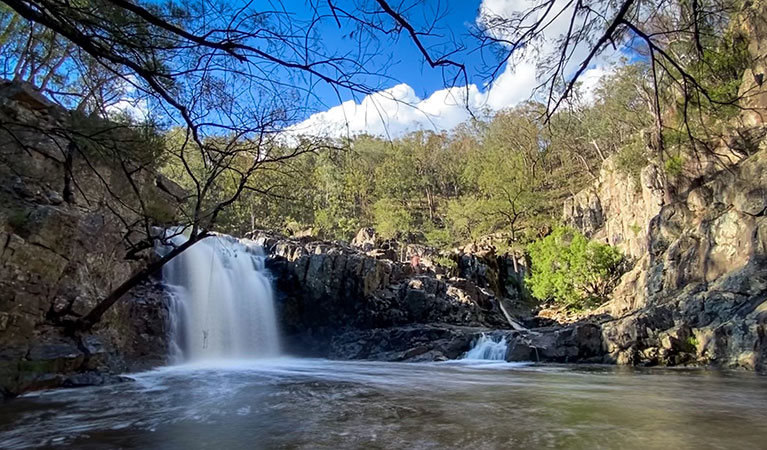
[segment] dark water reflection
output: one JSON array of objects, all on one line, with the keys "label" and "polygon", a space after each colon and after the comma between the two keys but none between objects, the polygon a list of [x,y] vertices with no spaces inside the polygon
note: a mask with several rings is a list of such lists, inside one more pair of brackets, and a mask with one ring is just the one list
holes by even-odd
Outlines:
[{"label": "dark water reflection", "polygon": [[90,449],[119,448],[154,449],[328,449],[351,448],[380,449],[408,448],[515,449],[558,448],[581,449],[767,449],[767,378],[754,375],[695,370],[641,371],[600,367],[524,366],[504,364],[468,365],[454,363],[410,364],[284,359],[219,367],[176,367],[135,375],[136,381],[113,386],[46,392],[0,404],[0,449],[43,447]]}]

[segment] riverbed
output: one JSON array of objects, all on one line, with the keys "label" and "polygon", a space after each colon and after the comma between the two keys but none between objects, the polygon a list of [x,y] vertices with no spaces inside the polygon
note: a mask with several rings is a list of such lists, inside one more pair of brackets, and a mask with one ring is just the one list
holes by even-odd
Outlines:
[{"label": "riverbed", "polygon": [[129,375],[134,381],[105,386],[34,393],[0,404],[0,449],[16,449],[40,447],[91,449],[394,449],[407,448],[430,449],[767,449],[767,378],[755,374],[696,369],[657,370],[599,366],[557,366],[475,361],[418,364],[410,363],[346,362],[306,359],[280,358],[269,360],[191,364]]}]

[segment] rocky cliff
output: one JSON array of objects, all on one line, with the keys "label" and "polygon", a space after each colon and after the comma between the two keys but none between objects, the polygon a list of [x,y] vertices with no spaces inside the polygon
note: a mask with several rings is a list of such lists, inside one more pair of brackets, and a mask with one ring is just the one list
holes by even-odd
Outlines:
[{"label": "rocky cliff", "polygon": [[[273,274],[278,293],[278,315],[288,351],[293,354],[341,359],[367,359],[401,361],[441,360],[459,358],[483,332],[504,333],[517,349],[508,356],[510,360],[577,361],[595,358],[601,361],[601,343],[593,325],[576,325],[565,327],[525,329],[504,311],[504,299],[482,284],[488,284],[487,273],[496,280],[497,274],[477,261],[471,266],[478,271],[468,271],[476,280],[435,273],[429,261],[415,269],[410,263],[400,263],[381,257],[374,248],[367,248],[358,241],[356,248],[344,244],[285,238],[260,231],[251,237],[269,254],[267,266]],[[482,253],[477,258],[485,260],[489,257]]]},{"label": "rocky cliff", "polygon": [[659,162],[648,165],[636,179],[618,170],[613,158],[605,160],[598,180],[567,203],[564,209],[564,222],[592,237],[619,247],[636,262],[633,269],[623,276],[610,301],[596,312],[595,318],[608,317],[601,325],[606,360],[620,363],[656,365],[705,364],[761,370],[767,369],[767,221],[767,86],[764,82],[767,53],[764,2],[753,2],[743,11],[740,26],[749,39],[752,67],[744,73],[740,88],[743,110],[727,123],[725,136],[711,142],[708,149],[684,149],[680,156],[681,168],[671,173]]},{"label": "rocky cliff", "polygon": [[611,318],[602,324],[603,345],[609,360],[629,364],[709,364],[765,370],[767,362],[767,342],[764,337],[767,320],[767,289],[765,209],[767,205],[767,144],[764,125],[758,124],[736,129],[739,136],[748,136],[750,143],[738,145],[738,140],[723,141],[715,154],[694,158],[690,154],[680,173],[668,176],[667,187],[674,195],[666,195],[659,180],[661,168],[652,164],[642,170],[638,186],[626,175],[617,170],[611,158],[605,161],[599,179],[593,186],[576,195],[565,207],[564,221],[592,237],[617,246],[636,261],[634,268],[624,275],[611,300],[596,312]]},{"label": "rocky cliff", "polygon": [[[166,356],[165,319],[167,312],[162,291],[156,283],[148,282],[112,310],[92,333],[77,335],[66,332],[66,325],[85,314],[115,286],[127,278],[135,266],[124,259],[124,224],[113,212],[104,185],[108,182],[115,190],[125,186],[118,171],[96,158],[90,161],[72,156],[69,150],[72,143],[61,130],[72,129],[72,114],[55,106],[23,85],[3,84],[0,91],[0,392],[13,395],[26,390],[66,385],[95,384],[113,379],[111,374],[162,363]],[[148,189],[155,189],[153,174],[143,171],[136,173],[135,181]],[[171,203],[162,191],[157,188],[156,199]]]},{"label": "rocky cliff", "polygon": [[764,214],[767,203],[767,151],[763,148],[737,164],[709,176],[706,181],[667,204],[649,221],[647,245],[633,269],[624,276],[612,299],[602,310],[617,318],[602,325],[606,349],[617,362],[653,364],[713,364],[763,370],[767,361],[767,341],[764,334],[767,321],[767,221]]},{"label": "rocky cliff", "polygon": [[635,259],[642,257],[648,242],[648,223],[658,214],[663,203],[663,191],[660,170],[656,165],[649,165],[642,170],[638,178],[621,170],[617,166],[615,157],[610,157],[603,162],[598,178],[593,185],[576,194],[565,202],[563,216],[565,224],[576,228],[591,238],[618,247],[627,255]]}]

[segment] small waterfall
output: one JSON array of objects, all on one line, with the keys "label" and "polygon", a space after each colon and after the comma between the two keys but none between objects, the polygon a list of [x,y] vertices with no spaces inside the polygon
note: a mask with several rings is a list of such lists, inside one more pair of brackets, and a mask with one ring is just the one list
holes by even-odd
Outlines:
[{"label": "small waterfall", "polygon": [[[248,241],[242,241],[226,236],[212,236],[197,242],[163,267],[163,281],[174,299],[170,306],[172,335],[171,356],[174,362],[213,359],[255,358],[275,356],[280,353],[272,287],[264,266],[265,257],[261,248]],[[183,236],[177,236],[172,238],[175,245],[179,245],[187,239]],[[157,249],[161,253],[170,251],[169,246]]]},{"label": "small waterfall", "polygon": [[505,361],[508,348],[507,342],[505,337],[495,340],[490,336],[482,332],[479,338],[471,349],[464,355],[463,359],[468,360],[492,360]]}]

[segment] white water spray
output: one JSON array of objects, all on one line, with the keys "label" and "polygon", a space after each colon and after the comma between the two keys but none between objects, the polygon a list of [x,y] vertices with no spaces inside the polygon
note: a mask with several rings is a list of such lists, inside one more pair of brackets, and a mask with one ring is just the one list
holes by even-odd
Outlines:
[{"label": "white water spray", "polygon": [[499,340],[495,340],[490,336],[484,333],[482,333],[472,348],[464,355],[463,359],[468,360],[490,360],[505,361],[508,348],[507,342],[505,337],[501,337]]},{"label": "white water spray", "polygon": [[[273,291],[264,266],[265,257],[261,248],[248,241],[242,241],[226,236],[213,236],[200,240],[163,267],[163,280],[174,299],[171,309],[171,327],[172,337],[177,350],[174,358],[178,361],[196,361],[208,359],[225,359],[271,357],[279,354],[279,346],[275,312]],[[173,237],[174,245],[180,245],[187,239],[182,236]],[[162,253],[171,250],[166,247],[158,250]]]}]

